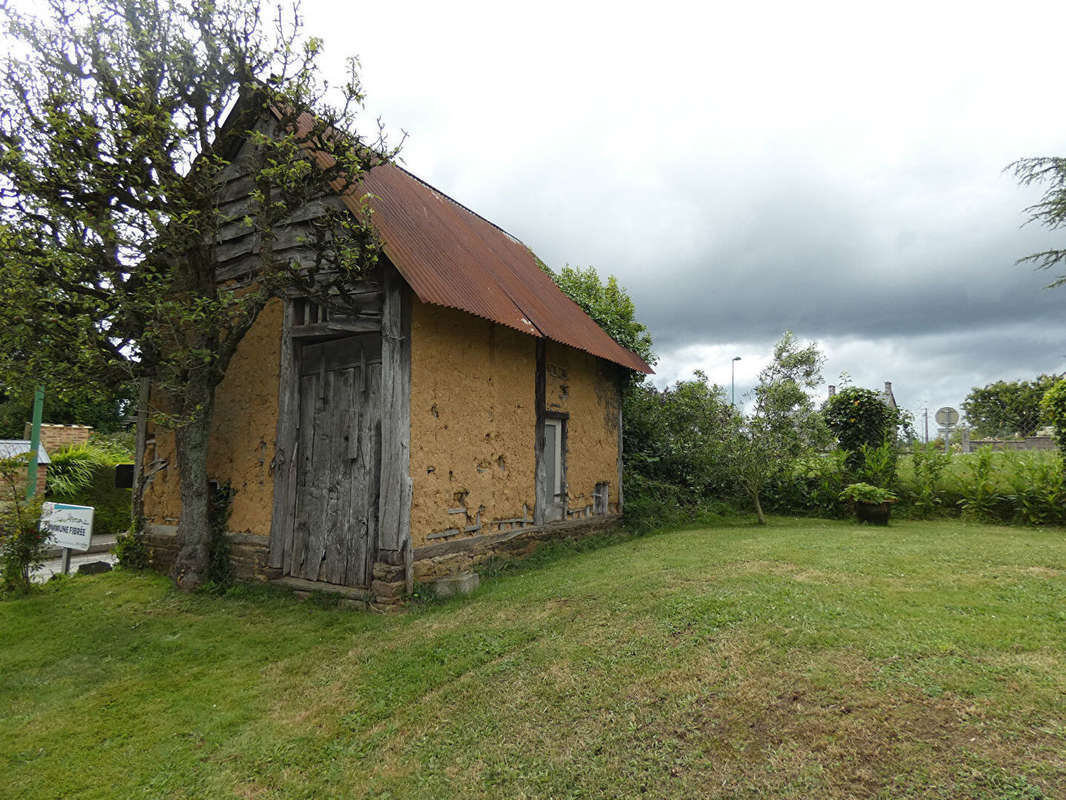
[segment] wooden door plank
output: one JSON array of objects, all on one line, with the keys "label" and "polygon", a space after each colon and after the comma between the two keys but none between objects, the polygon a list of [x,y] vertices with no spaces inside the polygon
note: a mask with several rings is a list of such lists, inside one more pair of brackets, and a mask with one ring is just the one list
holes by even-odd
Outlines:
[{"label": "wooden door plank", "polygon": [[367,391],[361,395],[359,429],[360,447],[354,484],[353,520],[358,539],[354,544],[347,577],[348,584],[369,586],[371,578],[373,555],[377,547],[381,460],[381,364],[368,364]]},{"label": "wooden door plank", "polygon": [[300,378],[300,415],[298,433],[298,455],[296,504],[291,548],[289,548],[289,560],[285,567],[286,574],[302,577],[310,526],[312,500],[310,483],[313,472],[314,454],[314,416],[317,394],[317,374],[311,374]]},{"label": "wooden door plank", "polygon": [[352,387],[355,381],[354,370],[349,368],[329,372],[333,377],[333,388],[330,395],[331,411],[331,448],[328,497],[324,531],[325,541],[325,555],[323,565],[323,579],[330,583],[343,583],[345,579],[349,546],[349,518],[351,499],[352,470],[350,461],[347,457],[348,445],[346,432],[350,429],[352,412]]},{"label": "wooden door plank", "polygon": [[373,412],[367,405],[367,394],[364,388],[367,382],[366,359],[364,355],[359,368],[355,370],[356,378],[352,385],[352,412],[349,449],[349,467],[351,474],[348,515],[348,560],[344,565],[344,582],[350,586],[369,586],[365,579],[367,552],[367,472],[364,452],[368,445],[369,435],[364,429]]},{"label": "wooden door plank", "polygon": [[302,577],[318,581],[325,552],[326,517],[328,506],[328,493],[331,469],[331,442],[332,422],[330,415],[329,401],[334,374],[322,369],[316,389],[313,438],[314,442],[313,462],[307,492],[310,499],[309,508],[307,548]]}]

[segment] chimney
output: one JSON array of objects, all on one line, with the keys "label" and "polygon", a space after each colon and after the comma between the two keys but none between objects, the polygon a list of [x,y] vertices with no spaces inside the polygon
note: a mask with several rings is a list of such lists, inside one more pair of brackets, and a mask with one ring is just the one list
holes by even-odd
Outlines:
[{"label": "chimney", "polygon": [[892,396],[892,385],[890,381],[884,381],[884,393],[888,396]]},{"label": "chimney", "polygon": [[828,395],[831,399],[836,393],[836,386],[834,385],[829,385],[828,388]]}]

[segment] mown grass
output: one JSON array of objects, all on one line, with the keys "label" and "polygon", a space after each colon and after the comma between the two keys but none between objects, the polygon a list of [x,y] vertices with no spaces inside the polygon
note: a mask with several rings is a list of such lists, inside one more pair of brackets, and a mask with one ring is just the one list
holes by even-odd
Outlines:
[{"label": "mown grass", "polygon": [[556,554],[490,578],[472,598],[422,606],[401,617],[372,616],[257,589],[242,589],[225,598],[177,595],[162,577],[121,572],[60,582],[31,597],[0,604],[0,797],[414,797],[793,797],[1049,798],[1066,796],[1066,539],[1062,529],[1028,530],[949,522],[904,522],[879,530],[845,523],[777,518],[765,529],[737,522],[618,541],[594,550]]}]

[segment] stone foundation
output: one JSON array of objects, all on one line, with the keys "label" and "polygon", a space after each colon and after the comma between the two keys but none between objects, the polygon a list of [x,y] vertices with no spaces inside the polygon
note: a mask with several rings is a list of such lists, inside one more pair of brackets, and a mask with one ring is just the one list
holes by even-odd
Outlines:
[{"label": "stone foundation", "polygon": [[[619,514],[607,514],[494,534],[473,537],[416,548],[413,552],[413,577],[417,582],[428,583],[469,573],[478,565],[492,558],[506,559],[520,558],[531,553],[546,542],[580,539],[615,527],[622,520]],[[231,543],[231,558],[236,579],[243,581],[269,581],[281,578],[280,571],[269,566],[269,537],[243,533],[227,533]],[[373,579],[368,594],[369,603],[380,610],[393,610],[402,606],[407,592],[406,565],[392,563],[401,554],[381,553],[389,559],[377,561],[373,567]],[[164,573],[169,571],[177,555],[176,526],[150,525],[144,535],[153,568]],[[350,588],[303,581],[310,587],[324,591],[338,590],[342,594]]]},{"label": "stone foundation", "polygon": [[421,583],[429,583],[441,578],[459,575],[471,571],[479,564],[493,558],[510,559],[529,555],[545,542],[578,539],[613,528],[621,521],[621,514],[593,516],[535,527],[430,545],[414,549],[413,579]]},{"label": "stone foundation", "polygon": [[[231,559],[235,579],[243,581],[264,581],[280,577],[279,570],[269,568],[269,541],[268,537],[245,533],[237,533],[229,532],[228,536],[231,548]],[[153,568],[162,573],[168,573],[176,558],[178,550],[176,535],[176,526],[148,525],[145,534],[145,542],[148,548],[150,561]]]}]

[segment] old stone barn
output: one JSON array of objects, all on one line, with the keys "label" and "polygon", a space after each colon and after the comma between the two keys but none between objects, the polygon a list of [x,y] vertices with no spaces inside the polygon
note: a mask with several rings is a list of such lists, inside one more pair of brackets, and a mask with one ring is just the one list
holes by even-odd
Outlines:
[{"label": "old stone barn", "polygon": [[[377,602],[392,602],[415,580],[428,581],[462,573],[484,558],[529,549],[543,538],[576,534],[615,521],[622,507],[620,385],[627,371],[651,372],[639,357],[618,345],[553,284],[533,253],[515,238],[396,165],[375,167],[365,179],[385,255],[381,268],[352,289],[357,312],[341,317],[301,296],[272,301],[244,339],[218,391],[209,462],[209,477],[233,490],[229,527],[235,571],[242,578],[279,579],[307,588],[351,587],[347,594]],[[141,438],[148,540],[157,566],[166,567],[176,552],[176,528],[181,505],[171,434],[146,422]],[[218,248],[224,276],[238,276],[256,245],[238,236]],[[237,203],[243,194],[238,157],[220,200]],[[298,258],[302,238],[297,224],[286,242]]]}]

